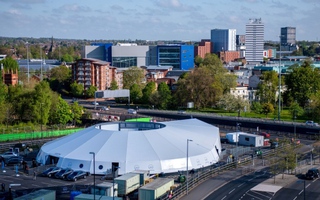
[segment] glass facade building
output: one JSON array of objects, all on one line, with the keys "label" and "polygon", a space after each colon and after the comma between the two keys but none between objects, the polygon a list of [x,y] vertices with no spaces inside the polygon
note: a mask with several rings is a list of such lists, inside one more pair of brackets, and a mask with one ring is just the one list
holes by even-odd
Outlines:
[{"label": "glass facade building", "polygon": [[134,66],[138,66],[137,63],[137,57],[112,57],[112,65],[115,67],[122,68],[126,68]]},{"label": "glass facade building", "polygon": [[157,46],[157,65],[169,66],[173,66],[173,69],[180,70],[188,70],[193,68],[194,66],[194,46],[192,45],[182,45],[179,44],[175,45],[161,45]]}]

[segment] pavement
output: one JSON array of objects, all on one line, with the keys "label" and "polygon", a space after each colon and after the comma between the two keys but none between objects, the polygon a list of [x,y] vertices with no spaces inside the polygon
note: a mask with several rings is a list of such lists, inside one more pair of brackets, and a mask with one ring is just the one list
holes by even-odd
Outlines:
[{"label": "pavement", "polygon": [[[227,184],[229,182],[237,179],[245,175],[258,172],[265,170],[266,166],[265,167],[262,160],[257,160],[255,166],[244,166],[228,171],[222,173],[204,182],[195,188],[191,190],[189,190],[189,194],[184,196],[179,199],[184,200],[190,200],[199,199],[203,200],[207,197],[213,192]],[[313,165],[307,163],[298,167],[295,172],[297,174],[279,174],[275,176],[270,176],[270,178],[262,182],[251,189],[252,191],[265,192],[269,192],[274,194],[283,188],[290,184],[295,182],[299,179],[297,175],[305,174],[307,170],[314,167],[316,168],[320,168],[320,159],[318,162]]]}]

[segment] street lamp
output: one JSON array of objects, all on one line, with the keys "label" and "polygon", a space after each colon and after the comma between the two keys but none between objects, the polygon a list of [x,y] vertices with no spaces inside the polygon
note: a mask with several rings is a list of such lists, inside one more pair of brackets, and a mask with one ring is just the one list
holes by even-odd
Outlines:
[{"label": "street lamp", "polygon": [[94,194],[94,200],[95,200],[95,192],[96,194],[95,187],[95,153],[94,152],[90,152],[88,153],[93,155],[93,170],[94,182],[94,186],[93,184],[94,188],[93,186]]},{"label": "street lamp", "polygon": [[113,192],[112,197],[113,195],[113,200],[114,200],[115,194],[114,194],[116,190],[115,190],[114,186],[115,188],[114,184],[115,186],[115,179],[114,181],[115,177],[115,174],[116,170],[117,170],[121,167],[119,167],[112,165],[113,180]]},{"label": "street lamp", "polygon": [[186,184],[187,196],[188,194],[188,156],[189,146],[189,142],[190,142],[194,141],[190,139],[187,139],[187,152],[186,163],[187,161],[186,166],[186,180],[187,186]]},{"label": "street lamp", "polygon": [[[294,110],[294,139],[296,140],[296,122],[295,124],[296,118],[296,110]],[[295,141],[295,142],[296,142],[297,141]]]},{"label": "street lamp", "polygon": [[281,41],[282,35],[278,36],[280,37],[280,44],[279,59],[279,90],[278,99],[279,97],[278,102],[279,100],[278,105],[278,121],[280,121],[281,104]]},{"label": "street lamp", "polygon": [[236,123],[236,157],[235,162],[236,160],[236,165],[237,167],[238,157],[238,143],[239,137],[238,136],[238,132],[240,128],[241,123]]},{"label": "street lamp", "polygon": [[29,50],[28,45],[29,45],[27,41],[26,43],[27,49],[27,71],[28,69],[27,74],[28,82],[29,84],[29,78],[30,80],[29,75],[30,77],[29,72],[29,52],[28,48]]},{"label": "street lamp", "polygon": [[42,107],[43,103],[40,103],[40,107],[41,121],[41,137],[43,133],[42,132],[43,128],[42,130],[43,117],[43,115],[42,111],[43,113]]}]

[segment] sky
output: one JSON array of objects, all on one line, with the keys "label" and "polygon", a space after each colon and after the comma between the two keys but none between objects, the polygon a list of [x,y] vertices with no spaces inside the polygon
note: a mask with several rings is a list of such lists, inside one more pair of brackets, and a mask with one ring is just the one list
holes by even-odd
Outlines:
[{"label": "sky", "polygon": [[9,37],[23,37],[44,38],[51,37],[65,39],[109,40],[114,39],[118,40],[129,39],[134,40],[138,39],[147,40],[169,40],[198,41],[202,39],[210,39],[210,29],[236,29],[237,34],[245,34],[245,27],[250,19],[260,18],[265,26],[265,40],[279,41],[280,27],[296,27],[296,40],[318,41],[320,37],[320,0],[89,0],[0,0],[0,36]]}]

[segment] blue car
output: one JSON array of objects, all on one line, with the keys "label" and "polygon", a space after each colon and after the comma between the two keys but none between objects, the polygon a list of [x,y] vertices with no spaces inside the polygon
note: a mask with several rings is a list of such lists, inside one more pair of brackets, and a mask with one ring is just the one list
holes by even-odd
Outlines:
[{"label": "blue car", "polygon": [[65,179],[67,176],[73,172],[73,170],[69,168],[66,168],[59,171],[59,172],[55,174],[55,178]]},{"label": "blue car", "polygon": [[85,179],[87,175],[87,172],[79,170],[75,171],[72,172],[72,173],[67,176],[67,180],[74,181],[76,181],[82,178]]}]

